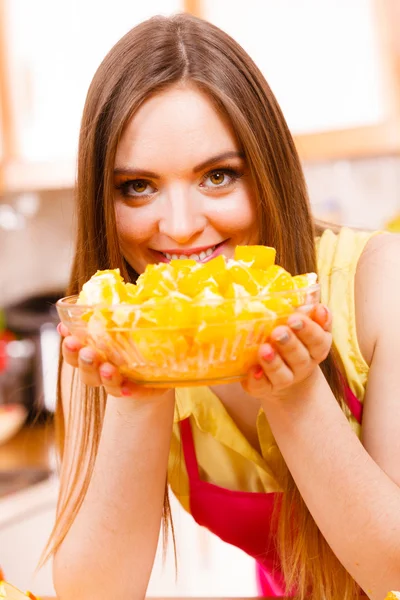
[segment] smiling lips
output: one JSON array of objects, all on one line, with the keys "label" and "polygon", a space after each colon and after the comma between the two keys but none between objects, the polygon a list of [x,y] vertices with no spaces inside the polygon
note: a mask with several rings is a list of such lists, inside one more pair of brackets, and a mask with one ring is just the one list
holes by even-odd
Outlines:
[{"label": "smiling lips", "polygon": [[198,253],[185,254],[179,253],[181,254],[174,254],[176,253],[171,254],[167,252],[161,252],[165,257],[170,260],[185,259],[190,259],[198,261],[204,260],[206,258],[212,255],[217,246],[212,246],[206,250]]},{"label": "smiling lips", "polygon": [[182,260],[189,259],[194,260],[199,262],[204,261],[209,258],[213,256],[214,252],[223,244],[223,242],[203,249],[197,248],[178,251],[173,251],[168,252],[158,251],[165,259],[170,260]]}]

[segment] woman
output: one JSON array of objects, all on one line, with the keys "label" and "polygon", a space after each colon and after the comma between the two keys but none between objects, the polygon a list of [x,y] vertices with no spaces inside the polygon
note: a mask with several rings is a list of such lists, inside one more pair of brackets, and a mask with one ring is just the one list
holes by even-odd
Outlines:
[{"label": "woman", "polygon": [[284,118],[264,78],[243,50],[218,28],[187,15],[151,19],[129,32],[110,52],[97,71],[88,94],[82,122],[77,183],[78,235],[69,293],[76,293],[97,269],[119,268],[126,280],[134,280],[150,262],[168,261],[171,255],[194,254],[201,260],[205,251],[232,256],[236,244],[266,244],[277,248],[277,262],[294,274],[318,271],[323,302],[310,318],[297,314],[273,332],[271,342],[260,347],[259,362],[250,372],[245,383],[165,391],[143,389],[123,379],[111,364],[100,364],[98,356],[62,329],[64,362],[60,377],[58,417],[61,437],[62,467],[58,520],[53,535],[55,585],[59,598],[144,598],[151,570],[162,516],[168,521],[166,482],[197,521],[256,558],[263,594],[273,596],[288,594],[330,599],[357,597],[360,586],[371,599],[381,600],[387,591],[400,586],[400,435],[400,379],[393,360],[400,354],[400,326],[396,311],[400,299],[399,238],[344,229],[336,234],[313,225],[300,163]]}]

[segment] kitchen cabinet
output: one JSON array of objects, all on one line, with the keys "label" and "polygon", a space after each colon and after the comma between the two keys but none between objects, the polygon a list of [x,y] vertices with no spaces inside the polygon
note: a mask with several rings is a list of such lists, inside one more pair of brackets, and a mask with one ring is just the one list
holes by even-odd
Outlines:
[{"label": "kitchen cabinet", "polygon": [[202,0],[202,16],[222,28],[241,44],[254,60],[265,76],[279,102],[303,159],[340,158],[394,152],[398,153],[400,148],[400,97],[398,87],[399,70],[397,56],[399,48],[397,40],[400,28],[400,17],[392,18],[391,0],[285,0],[251,0],[228,3],[224,0]]},{"label": "kitchen cabinet", "polygon": [[3,132],[4,151],[3,162],[3,190],[11,192],[26,189],[71,187],[74,182],[76,154],[80,121],[87,90],[96,69],[110,48],[130,29],[138,23],[155,14],[168,14],[181,11],[185,8],[183,0],[147,0],[143,3],[130,0],[114,0],[112,5],[91,0],[56,0],[0,0],[0,55],[0,77],[2,81],[0,100],[7,110],[6,128]]},{"label": "kitchen cabinet", "polygon": [[333,159],[399,153],[400,147],[399,39],[400,17],[394,13],[395,0],[233,0],[149,0],[142,2],[127,0],[114,0],[112,5],[91,0],[0,0],[0,184],[0,193],[28,190],[70,187],[74,184],[79,123],[88,86],[97,67],[111,46],[135,24],[154,14],[169,14],[185,10],[207,19],[224,29],[242,44],[265,74],[283,110],[303,160]]}]

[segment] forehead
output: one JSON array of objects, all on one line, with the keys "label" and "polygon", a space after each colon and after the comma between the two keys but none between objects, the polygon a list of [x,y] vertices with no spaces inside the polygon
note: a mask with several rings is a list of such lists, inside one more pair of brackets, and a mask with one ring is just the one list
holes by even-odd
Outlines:
[{"label": "forehead", "polygon": [[131,166],[156,169],[179,170],[202,162],[212,156],[232,150],[240,150],[232,128],[225,117],[223,118],[207,95],[193,87],[173,87],[148,99],[140,108],[125,128],[117,149],[116,166]]}]

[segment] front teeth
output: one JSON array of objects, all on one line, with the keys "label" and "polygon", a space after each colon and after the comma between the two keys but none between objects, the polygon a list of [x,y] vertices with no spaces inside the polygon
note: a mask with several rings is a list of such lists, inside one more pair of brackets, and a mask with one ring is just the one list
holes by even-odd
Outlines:
[{"label": "front teeth", "polygon": [[210,256],[214,251],[216,247],[217,246],[212,246],[214,247],[209,248],[205,251],[203,251],[199,254],[192,254],[189,256],[182,254],[179,255],[175,254],[163,253],[165,257],[169,260],[181,260],[190,259],[198,261],[201,261]]}]

